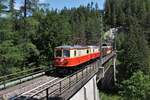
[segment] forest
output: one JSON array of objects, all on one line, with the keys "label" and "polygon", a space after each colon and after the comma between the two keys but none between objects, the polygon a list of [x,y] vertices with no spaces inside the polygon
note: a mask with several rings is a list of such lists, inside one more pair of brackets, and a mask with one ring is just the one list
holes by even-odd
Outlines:
[{"label": "forest", "polygon": [[24,0],[24,4],[19,9],[15,9],[15,4],[16,0],[1,0],[0,3],[0,59],[0,76],[1,76],[17,72],[44,65],[49,66],[53,58],[53,51],[54,47],[62,45],[74,45],[99,44],[100,38],[100,32],[102,32],[102,15],[97,3],[95,4],[92,2],[85,6],[81,6],[77,8],[73,8],[69,9],[65,7],[61,10],[53,9],[48,9],[48,4],[40,4],[38,0]]},{"label": "forest", "polygon": [[118,99],[120,100],[122,98],[126,100],[149,100],[150,96],[150,44],[150,18],[149,20],[150,12],[150,0],[107,0],[105,1],[105,5],[104,12],[105,10],[104,19],[104,24],[106,29],[110,28],[111,27],[116,27],[118,28],[118,32],[116,37],[117,55],[118,62],[117,69],[117,86],[118,90],[117,93],[122,97]]},{"label": "forest", "polygon": [[[115,94],[119,96],[117,100],[148,100],[150,97],[150,18],[149,20],[150,12],[150,0],[105,0],[104,10],[100,10],[98,4],[92,2],[85,6],[81,6],[77,8],[71,8],[69,9],[65,7],[61,10],[53,9],[48,9],[49,4],[40,4],[38,0],[24,0],[24,4],[18,9],[15,9],[15,4],[16,0],[0,0],[0,76],[2,76],[13,73],[44,65],[49,66],[53,58],[53,51],[54,47],[62,45],[99,45],[101,36],[103,33],[111,28],[118,28],[118,32],[115,39],[117,48],[117,57],[118,61],[117,68],[117,78],[116,87],[114,91],[112,88],[111,92],[115,92]],[[110,92],[108,95],[112,95]],[[112,96],[111,100],[114,98]],[[108,98],[105,99],[108,100]],[[116,100],[116,98],[113,99]]]}]

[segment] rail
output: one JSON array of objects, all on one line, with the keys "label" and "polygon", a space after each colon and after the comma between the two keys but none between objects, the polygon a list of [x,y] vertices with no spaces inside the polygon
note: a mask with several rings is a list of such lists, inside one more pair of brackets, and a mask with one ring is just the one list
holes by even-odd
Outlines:
[{"label": "rail", "polygon": [[85,81],[87,78],[88,77],[92,74],[95,74],[98,70],[97,64],[95,63],[91,64],[93,65],[88,65],[83,69],[80,70],[76,72],[71,75],[68,76],[56,82],[48,87],[44,88],[39,91],[34,92],[32,93],[28,93],[20,96],[19,98],[24,98],[24,100],[33,99],[33,98],[42,99],[47,99],[47,100],[51,97],[53,98],[58,97],[69,89],[71,88],[80,82],[83,84],[81,85],[80,83],[80,87],[81,86],[87,82]]},{"label": "rail", "polygon": [[43,66],[41,67],[34,68],[24,71],[18,72],[16,73],[3,76],[0,77],[0,90],[2,89],[6,89],[5,88],[13,85],[22,83],[23,82],[34,78],[38,76],[43,75],[46,70],[48,70],[48,67]]},{"label": "rail", "polygon": [[111,54],[106,57],[103,57],[101,60],[101,64],[104,65],[112,58],[115,56],[116,56],[116,54],[114,50]]},{"label": "rail", "polygon": [[[48,99],[46,100],[50,99],[63,98],[61,97],[66,98],[67,95],[72,95],[70,94],[74,93],[84,85],[92,75],[94,75],[98,72],[100,72],[99,76],[100,75],[102,79],[104,72],[105,74],[105,70],[109,67],[105,66],[107,67],[103,67],[101,66],[100,68],[100,60],[98,60],[98,61],[86,66],[85,67],[85,68],[78,71],[69,76],[66,77],[48,86],[44,86],[46,87],[39,90],[40,91],[35,91],[29,92],[25,94],[23,94],[17,97],[17,98],[22,99],[23,97],[23,100],[34,99]],[[115,54],[113,53],[111,54],[106,57],[102,59],[101,64],[105,64],[106,62],[110,63],[108,65],[112,63],[108,62]],[[76,87],[70,91],[69,90],[74,87]],[[70,92],[67,92],[68,91]]]},{"label": "rail", "polygon": [[[74,73],[73,74],[62,79],[56,80],[58,81],[53,81],[52,83],[40,86],[39,87],[28,91],[19,95],[17,95],[11,100],[26,100],[31,99],[29,100],[36,99],[54,99],[52,98],[56,99],[58,97],[62,98],[62,97],[66,98],[67,97],[65,96],[70,95],[78,91],[87,81],[95,75],[100,76],[98,77],[99,79],[103,78],[105,73],[109,67],[110,63],[111,65],[111,60],[115,55],[114,51],[113,53],[103,58],[98,60],[98,61],[91,63],[93,64],[87,65],[83,68],[85,69],[82,69]],[[67,95],[63,95],[66,94],[68,94]],[[67,92],[68,91],[70,92]]]}]

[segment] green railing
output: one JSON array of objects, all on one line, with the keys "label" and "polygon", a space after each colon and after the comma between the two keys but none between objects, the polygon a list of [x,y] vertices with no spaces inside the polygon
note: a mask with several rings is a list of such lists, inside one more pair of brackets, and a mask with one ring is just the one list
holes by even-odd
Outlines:
[{"label": "green railing", "polygon": [[[0,77],[0,89],[3,89],[10,86],[12,85],[10,83],[9,86],[6,85],[9,83],[15,81],[17,81],[13,83],[15,84],[12,83],[13,85],[16,84],[18,84],[28,80],[30,80],[36,77],[36,73],[37,74],[39,74],[39,76],[41,75],[39,73],[43,73],[41,72],[45,73],[43,72],[54,69],[51,67],[44,66],[40,67],[34,68],[27,70],[23,71],[11,74],[3,76]],[[26,79],[22,80],[24,79],[22,78],[28,78]]]}]

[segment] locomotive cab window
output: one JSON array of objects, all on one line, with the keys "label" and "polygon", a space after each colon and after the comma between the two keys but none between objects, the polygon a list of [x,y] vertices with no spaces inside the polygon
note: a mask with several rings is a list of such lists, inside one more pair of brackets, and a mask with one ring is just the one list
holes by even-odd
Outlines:
[{"label": "locomotive cab window", "polygon": [[102,44],[102,46],[107,46],[107,44]]},{"label": "locomotive cab window", "polygon": [[63,50],[63,57],[70,57],[70,50]]},{"label": "locomotive cab window", "polygon": [[62,57],[62,50],[56,50],[56,57]]},{"label": "locomotive cab window", "polygon": [[87,50],[87,55],[89,52],[89,50]]}]

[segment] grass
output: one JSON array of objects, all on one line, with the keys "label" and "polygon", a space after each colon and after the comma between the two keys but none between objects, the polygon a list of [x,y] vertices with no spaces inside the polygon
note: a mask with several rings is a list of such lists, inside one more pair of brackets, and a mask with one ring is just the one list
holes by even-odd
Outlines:
[{"label": "grass", "polygon": [[102,92],[100,92],[100,100],[122,100],[122,97],[116,94],[109,94]]}]

